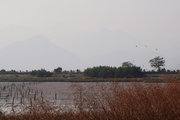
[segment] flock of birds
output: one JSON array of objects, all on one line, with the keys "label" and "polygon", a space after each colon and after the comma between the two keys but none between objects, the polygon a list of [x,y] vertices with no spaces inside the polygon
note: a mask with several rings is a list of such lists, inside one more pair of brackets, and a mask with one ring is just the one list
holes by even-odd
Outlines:
[{"label": "flock of birds", "polygon": [[[146,48],[148,48],[148,46],[146,45],[143,46]],[[158,51],[158,48],[156,48],[155,51]],[[140,46],[138,45],[136,45],[136,48]]]},{"label": "flock of birds", "polygon": [[[157,48],[153,48],[152,51],[157,52],[160,50]],[[142,47],[147,49],[149,46],[147,45],[142,45],[144,46]],[[137,44],[136,44],[135,48],[136,47],[137,48],[142,46]],[[144,66],[146,65],[142,65],[142,68],[146,67]],[[133,64],[135,61],[136,60],[133,60]]]}]

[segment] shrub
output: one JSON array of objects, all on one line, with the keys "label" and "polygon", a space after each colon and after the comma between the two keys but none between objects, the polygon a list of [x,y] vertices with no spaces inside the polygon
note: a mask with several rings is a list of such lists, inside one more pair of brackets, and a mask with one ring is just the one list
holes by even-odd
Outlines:
[{"label": "shrub", "polygon": [[143,75],[142,69],[139,67],[134,66],[124,67],[118,67],[120,68],[105,66],[101,66],[97,67],[89,68],[84,71],[84,75],[86,76],[93,77],[108,78],[117,77],[121,78],[124,77],[142,77]]},{"label": "shrub", "polygon": [[32,76],[43,77],[52,77],[53,74],[51,72],[44,70],[46,69],[43,69],[39,70],[33,70],[31,73]]}]

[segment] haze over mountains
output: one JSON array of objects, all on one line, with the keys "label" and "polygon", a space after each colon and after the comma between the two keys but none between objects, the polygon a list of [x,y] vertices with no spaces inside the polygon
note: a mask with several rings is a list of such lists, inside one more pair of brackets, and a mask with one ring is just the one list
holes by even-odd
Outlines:
[{"label": "haze over mountains", "polygon": [[[144,69],[150,69],[148,61],[152,58],[156,56],[161,56],[165,58],[166,62],[166,69],[179,69],[180,65],[179,62],[179,58],[180,58],[177,54],[173,54],[169,53],[169,49],[163,50],[152,48],[142,43],[138,45],[137,41],[125,34],[121,35],[117,33],[113,33],[104,31],[106,33],[94,33],[87,36],[82,37],[79,41],[83,41],[84,39],[90,43],[84,43],[85,47],[80,48],[83,52],[88,54],[97,52],[101,53],[103,51],[108,51],[102,54],[98,54],[88,58],[79,57],[78,54],[72,51],[68,51],[60,47],[53,43],[45,37],[41,36],[34,37],[27,40],[22,41],[12,44],[7,47],[0,49],[0,69],[4,69],[9,70],[13,69],[18,70],[24,70],[22,71],[28,70],[39,69],[44,68],[48,70],[53,70],[54,68],[61,67],[64,69],[69,70],[81,69],[82,70],[88,67],[103,65],[114,66],[120,66],[122,62],[127,61],[131,61],[132,63],[142,67]],[[178,46],[170,51],[172,52],[178,51]],[[122,40],[122,44],[117,44],[119,40]],[[114,51],[110,48],[114,45]],[[79,39],[77,38],[74,37],[74,39]],[[124,40],[127,42],[123,42]]]},{"label": "haze over mountains", "polygon": [[[90,0],[31,0],[27,1],[19,0],[9,2],[8,0],[0,0],[0,13],[1,17],[0,21],[0,69],[6,69],[27,70],[44,68],[50,70],[60,66],[64,69],[76,69],[78,68],[82,70],[87,67],[101,65],[120,66],[125,61],[130,61],[137,65],[148,69],[152,69],[147,61],[157,56],[165,57],[166,63],[166,69],[180,69],[180,33],[179,35],[180,27],[180,0],[101,0],[96,1]],[[38,37],[30,38],[37,35],[41,35],[46,37]]]},{"label": "haze over mountains", "polygon": [[52,43],[46,38],[42,37],[38,36],[40,37],[36,37],[23,41],[12,44],[7,47],[0,50],[0,58],[1,62],[0,64],[0,68],[6,69],[25,70],[39,69],[44,68],[50,70],[51,70],[59,66],[64,68],[67,69],[75,69],[81,66],[82,64],[82,62],[78,57],[71,53],[63,49],[58,47]]}]

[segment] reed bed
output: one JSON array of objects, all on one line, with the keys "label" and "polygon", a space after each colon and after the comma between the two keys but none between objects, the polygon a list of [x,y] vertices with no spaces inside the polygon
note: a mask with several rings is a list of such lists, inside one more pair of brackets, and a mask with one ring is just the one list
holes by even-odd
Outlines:
[{"label": "reed bed", "polygon": [[111,83],[107,85],[105,84],[88,85],[84,86],[80,84],[74,84],[71,88],[73,91],[74,109],[68,108],[64,108],[56,106],[51,105],[48,101],[36,100],[32,106],[26,107],[24,111],[21,113],[16,114],[6,115],[2,113],[0,115],[1,120],[180,120],[180,84],[176,83],[151,84],[139,83],[121,84],[114,82],[116,83]]}]

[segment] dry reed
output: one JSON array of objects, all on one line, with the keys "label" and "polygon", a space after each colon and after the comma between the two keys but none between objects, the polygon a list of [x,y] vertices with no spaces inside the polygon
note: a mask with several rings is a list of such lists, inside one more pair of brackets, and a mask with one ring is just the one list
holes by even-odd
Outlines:
[{"label": "dry reed", "polygon": [[60,108],[54,107],[47,102],[38,101],[37,103],[27,109],[27,111],[17,115],[8,115],[0,114],[2,120],[180,120],[180,84],[176,83],[156,84],[134,83],[121,84],[119,83],[107,83],[107,85],[99,83],[98,84],[89,86],[77,85],[73,85],[74,97],[75,110],[64,111]]}]

